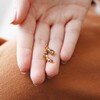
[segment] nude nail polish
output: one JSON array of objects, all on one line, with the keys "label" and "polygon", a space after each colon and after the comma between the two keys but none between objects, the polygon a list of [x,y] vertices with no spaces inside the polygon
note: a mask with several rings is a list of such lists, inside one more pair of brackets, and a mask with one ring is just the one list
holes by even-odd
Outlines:
[{"label": "nude nail polish", "polygon": [[61,61],[61,64],[65,65],[66,63],[67,62]]},{"label": "nude nail polish", "polygon": [[21,74],[25,75],[27,73],[25,72],[21,72]]},{"label": "nude nail polish", "polygon": [[10,24],[17,24],[16,19],[17,14],[16,10],[14,10],[11,17]]},{"label": "nude nail polish", "polygon": [[52,77],[47,77],[48,79],[52,79]]}]

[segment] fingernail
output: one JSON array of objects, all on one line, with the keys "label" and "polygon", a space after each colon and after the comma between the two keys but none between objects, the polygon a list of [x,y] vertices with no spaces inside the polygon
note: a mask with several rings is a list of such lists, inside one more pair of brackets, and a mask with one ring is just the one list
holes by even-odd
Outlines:
[{"label": "fingernail", "polygon": [[11,17],[10,24],[17,24],[16,19],[17,14],[16,10],[14,10]]},{"label": "fingernail", "polygon": [[33,86],[37,86],[36,87],[40,85],[40,84],[32,83],[35,85]]},{"label": "fingernail", "polygon": [[61,64],[65,65],[67,62],[61,61]]},{"label": "fingernail", "polygon": [[48,79],[52,79],[52,77],[47,77]]},{"label": "fingernail", "polygon": [[21,72],[21,74],[25,75],[27,73],[25,72]]},{"label": "fingernail", "polygon": [[15,20],[13,20],[10,24],[16,25],[20,24]]},{"label": "fingernail", "polygon": [[39,85],[35,84],[33,85],[37,87]]},{"label": "fingernail", "polygon": [[14,20],[9,24],[16,24],[15,20]]}]

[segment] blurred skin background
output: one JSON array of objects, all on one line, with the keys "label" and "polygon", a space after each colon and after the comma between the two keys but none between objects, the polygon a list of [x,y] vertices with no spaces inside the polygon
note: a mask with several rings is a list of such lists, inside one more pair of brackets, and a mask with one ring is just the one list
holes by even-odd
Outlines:
[{"label": "blurred skin background", "polygon": [[[7,40],[12,39],[13,39],[17,36],[14,35],[16,35],[15,31],[16,32],[15,30],[16,28],[17,27],[10,24],[12,16],[13,11],[13,7],[12,4],[13,0],[0,0],[0,38],[3,38]],[[100,0],[95,0],[96,5],[97,5],[94,10],[96,11],[96,13],[100,15]]]}]

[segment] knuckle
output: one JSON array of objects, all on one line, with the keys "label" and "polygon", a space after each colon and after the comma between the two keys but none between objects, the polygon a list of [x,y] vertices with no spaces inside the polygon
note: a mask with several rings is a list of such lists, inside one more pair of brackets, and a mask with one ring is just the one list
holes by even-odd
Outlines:
[{"label": "knuckle", "polygon": [[55,42],[59,44],[60,43],[62,43],[63,39],[60,37],[55,37],[57,36],[50,38],[50,41],[55,43]]},{"label": "knuckle", "polygon": [[45,44],[45,46],[48,42],[48,40],[41,38],[37,38],[36,40],[35,38],[35,43],[38,44],[43,45],[41,44]]}]

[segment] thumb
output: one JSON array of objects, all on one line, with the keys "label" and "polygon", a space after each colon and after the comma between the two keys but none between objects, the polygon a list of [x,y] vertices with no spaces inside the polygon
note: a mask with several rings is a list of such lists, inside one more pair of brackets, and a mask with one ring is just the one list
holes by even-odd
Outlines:
[{"label": "thumb", "polygon": [[28,0],[13,0],[14,12],[12,19],[11,24],[20,24],[24,21],[27,16],[28,12],[30,8],[30,1]]}]

